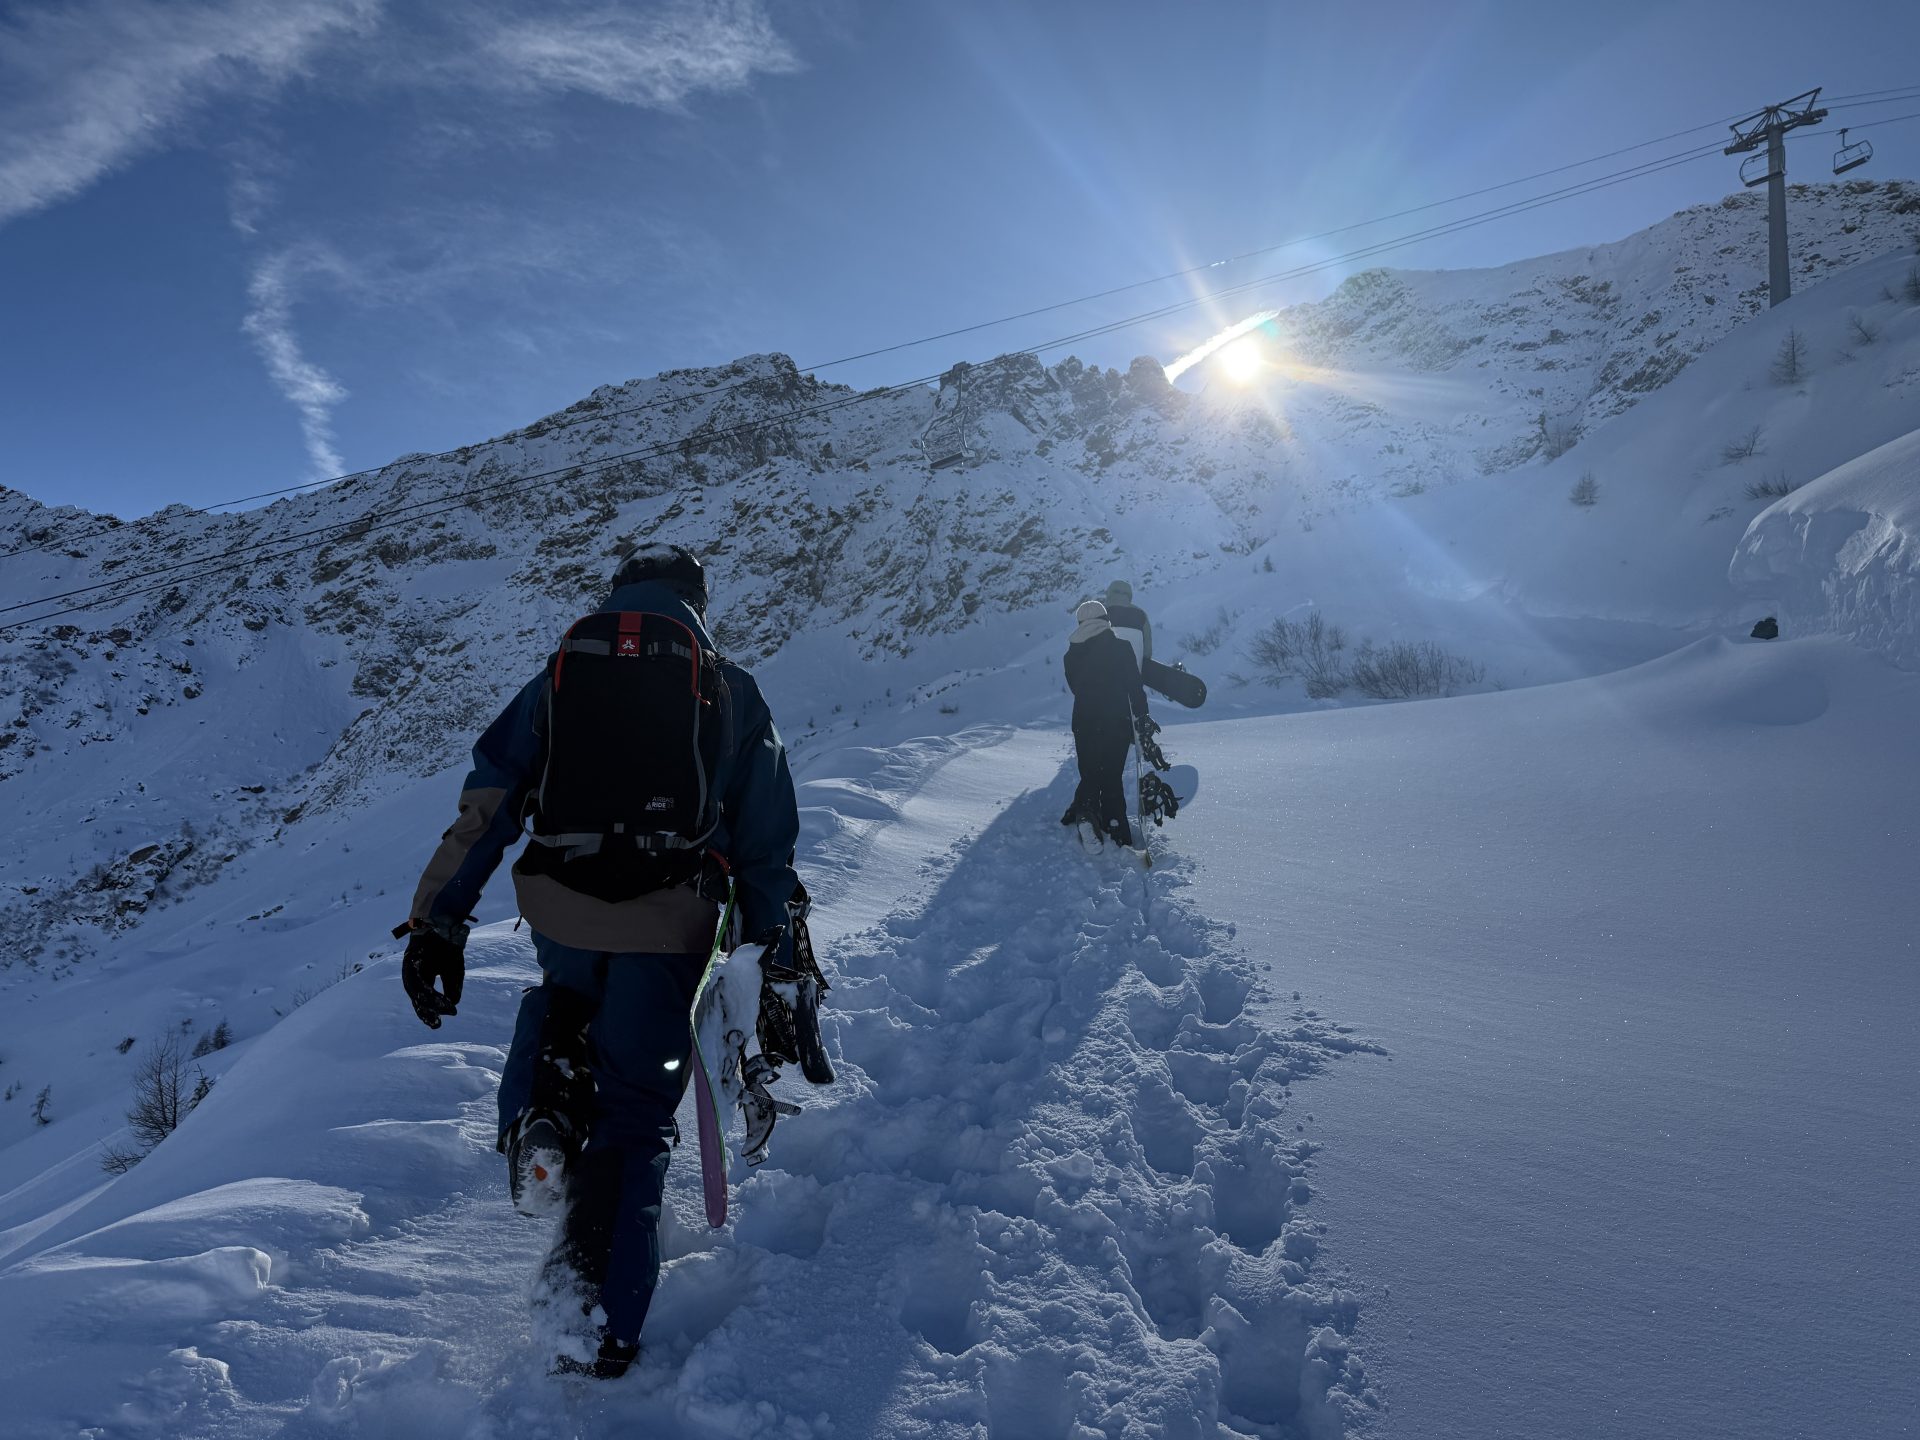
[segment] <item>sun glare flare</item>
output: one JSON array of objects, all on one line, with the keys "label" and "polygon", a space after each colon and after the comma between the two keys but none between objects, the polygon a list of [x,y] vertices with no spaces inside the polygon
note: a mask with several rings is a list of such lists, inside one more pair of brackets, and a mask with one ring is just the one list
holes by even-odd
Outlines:
[{"label": "sun glare flare", "polygon": [[1218,354],[1218,362],[1225,376],[1233,383],[1244,385],[1256,379],[1268,366],[1259,340],[1251,335],[1240,338],[1223,347]]}]

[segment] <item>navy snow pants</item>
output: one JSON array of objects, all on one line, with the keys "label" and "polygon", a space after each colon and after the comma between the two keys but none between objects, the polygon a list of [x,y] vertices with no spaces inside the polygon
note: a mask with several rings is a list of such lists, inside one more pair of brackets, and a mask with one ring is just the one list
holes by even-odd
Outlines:
[{"label": "navy snow pants", "polygon": [[658,1226],[677,1108],[689,1080],[691,1061],[690,1009],[706,956],[594,952],[570,948],[537,933],[533,937],[544,980],[524,995],[499,1091],[499,1122],[503,1135],[533,1097],[542,1030],[559,989],[563,1006],[586,1000],[592,1015],[586,1042],[594,1083],[584,1150],[569,1175],[566,1218],[547,1267],[550,1276],[565,1266],[589,1307],[596,1299],[606,1314],[608,1335],[637,1343],[661,1270]]},{"label": "navy snow pants", "polygon": [[1134,843],[1129,820],[1125,776],[1126,761],[1135,739],[1129,726],[1124,722],[1116,724],[1077,723],[1073,730],[1079,774],[1074,807],[1082,815],[1094,821],[1109,838],[1128,847]]}]

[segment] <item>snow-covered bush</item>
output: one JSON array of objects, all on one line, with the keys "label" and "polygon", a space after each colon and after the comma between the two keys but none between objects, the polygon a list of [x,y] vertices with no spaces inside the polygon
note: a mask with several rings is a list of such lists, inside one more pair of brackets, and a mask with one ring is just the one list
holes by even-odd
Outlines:
[{"label": "snow-covered bush", "polygon": [[1370,642],[1362,643],[1349,669],[1349,681],[1364,694],[1377,699],[1403,699],[1425,695],[1434,696],[1450,694],[1454,689],[1478,683],[1484,678],[1484,666],[1442,650],[1432,642],[1393,641],[1384,647],[1376,647]]}]

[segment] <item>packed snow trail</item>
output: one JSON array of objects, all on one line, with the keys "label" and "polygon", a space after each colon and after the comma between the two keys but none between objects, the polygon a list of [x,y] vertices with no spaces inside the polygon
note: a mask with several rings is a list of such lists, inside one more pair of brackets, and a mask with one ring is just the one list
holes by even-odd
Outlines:
[{"label": "packed snow trail", "polygon": [[[23,1435],[351,1435],[429,1440],[517,1440],[638,1433],[668,1436],[1136,1437],[1331,1436],[1373,1398],[1346,1342],[1357,1307],[1312,1276],[1317,1227],[1303,1214],[1311,1145],[1296,1132],[1289,1087],[1361,1043],[1265,991],[1261,968],[1185,898],[1189,862],[1168,847],[1151,878],[1113,858],[1090,864],[1055,821],[1072,786],[1065,775],[1017,800],[924,875],[922,897],[838,946],[826,1024],[843,1081],[824,1093],[782,1082],[808,1109],[778,1127],[772,1161],[737,1184],[730,1230],[705,1228],[691,1153],[676,1157],[663,1236],[670,1261],[633,1375],[597,1389],[548,1379],[524,1298],[550,1227],[511,1214],[493,1141],[492,1095],[520,988],[535,976],[527,938],[500,924],[476,932],[460,1017],[430,1037],[408,1012],[391,959],[322,993],[241,1059],[184,1127],[141,1166],[43,1234],[32,1258],[0,1275],[0,1337],[30,1408]],[[1285,1021],[1256,1024],[1246,1006],[1260,996]],[[92,1339],[86,1367],[69,1363],[79,1336]]]}]

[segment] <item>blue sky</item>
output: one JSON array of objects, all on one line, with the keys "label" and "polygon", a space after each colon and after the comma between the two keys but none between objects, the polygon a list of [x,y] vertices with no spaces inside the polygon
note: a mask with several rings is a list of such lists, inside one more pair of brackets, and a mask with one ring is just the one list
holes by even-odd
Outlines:
[{"label": "blue sky", "polygon": [[[459,7],[367,0],[0,0],[0,481],[43,499],[136,515],[170,502],[199,504],[478,439],[568,404],[600,384],[777,349],[806,364],[1017,311],[1445,197],[1743,111],[1821,83],[1833,95],[1920,85],[1920,5],[1884,0],[1832,11],[1780,3],[1495,3],[1259,4],[1206,0],[635,0],[470,0]],[[1734,162],[1716,157],[1350,267],[1481,265],[1615,237],[1734,187]],[[1713,138],[1705,132],[1561,178],[1088,306],[824,372],[863,386],[918,376],[1365,243]],[[1344,268],[1078,346],[1088,361],[1168,360],[1250,310],[1325,293]],[[1875,130],[1875,178],[1920,175],[1920,121]],[[1796,179],[1825,176],[1825,143],[1795,150]],[[1903,101],[1847,111],[1850,124],[1920,111]]]}]

